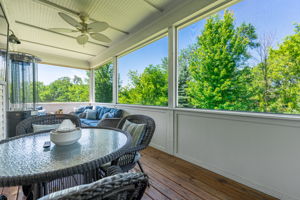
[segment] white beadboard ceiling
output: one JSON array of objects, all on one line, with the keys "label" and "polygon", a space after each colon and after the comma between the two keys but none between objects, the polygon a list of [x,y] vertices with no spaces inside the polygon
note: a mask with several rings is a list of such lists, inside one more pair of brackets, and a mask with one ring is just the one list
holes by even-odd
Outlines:
[{"label": "white beadboard ceiling", "polygon": [[[195,1],[204,3],[202,7],[217,0],[0,0],[4,5],[5,10],[9,18],[11,28],[22,43],[18,46],[16,50],[31,53],[41,52],[39,54],[45,62],[60,65],[83,68],[91,68],[91,61],[95,65],[95,58],[99,57],[103,52],[107,52],[112,46],[118,46],[118,43],[131,37],[137,33],[141,28],[151,22],[155,22],[159,23],[160,18],[173,11],[175,7],[178,9],[181,5],[184,6],[189,2]],[[90,18],[100,21],[106,21],[111,27],[101,33],[111,38],[113,42],[109,44],[97,41],[90,38],[88,43],[84,46],[77,44],[76,40],[71,37],[76,37],[80,33],[63,33],[64,35],[48,31],[49,28],[73,28],[58,16],[58,12],[63,12],[79,20],[76,16],[56,7],[51,6],[43,1],[49,2],[76,12],[86,12]],[[59,63],[62,57],[66,57],[66,60],[75,60],[69,64],[64,63]],[[57,55],[58,59],[54,59]]]}]

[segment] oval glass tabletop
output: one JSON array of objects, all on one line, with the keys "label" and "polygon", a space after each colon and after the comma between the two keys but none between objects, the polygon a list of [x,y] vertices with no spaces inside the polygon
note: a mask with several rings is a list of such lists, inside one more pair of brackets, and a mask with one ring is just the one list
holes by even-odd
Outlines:
[{"label": "oval glass tabletop", "polygon": [[[50,141],[50,133],[42,133],[13,139],[6,142],[0,143],[0,177],[9,177],[29,175],[48,173],[54,171],[70,168],[99,159],[115,152],[128,145],[128,140],[130,140],[126,134],[115,130],[105,129],[89,129],[82,129],[82,135],[78,142],[71,145],[63,146],[58,146],[52,143],[50,148],[44,150],[43,146],[45,141]],[[102,162],[107,162],[107,158]]]}]

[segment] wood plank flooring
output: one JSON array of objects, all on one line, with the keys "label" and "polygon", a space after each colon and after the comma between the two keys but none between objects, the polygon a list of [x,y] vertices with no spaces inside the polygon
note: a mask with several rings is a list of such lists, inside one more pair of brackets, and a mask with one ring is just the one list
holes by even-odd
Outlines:
[{"label": "wood plank flooring", "polygon": [[[205,169],[175,157],[162,152],[151,147],[150,147],[142,152],[142,160],[141,160],[144,170],[148,175],[150,179],[150,186],[146,191],[143,200],[275,200],[275,198],[253,189],[229,179]],[[12,187],[10,188],[0,188],[0,193],[7,195],[9,200],[20,200],[24,199],[22,192],[20,187]],[[134,171],[138,171],[137,167]]]}]

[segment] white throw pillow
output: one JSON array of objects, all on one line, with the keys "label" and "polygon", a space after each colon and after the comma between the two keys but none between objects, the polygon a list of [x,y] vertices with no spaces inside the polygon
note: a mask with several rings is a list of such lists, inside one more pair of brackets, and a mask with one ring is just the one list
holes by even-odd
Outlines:
[{"label": "white throw pillow", "polygon": [[54,124],[46,125],[32,124],[33,130],[34,133],[38,132],[45,131],[53,130],[58,128],[60,124]]}]

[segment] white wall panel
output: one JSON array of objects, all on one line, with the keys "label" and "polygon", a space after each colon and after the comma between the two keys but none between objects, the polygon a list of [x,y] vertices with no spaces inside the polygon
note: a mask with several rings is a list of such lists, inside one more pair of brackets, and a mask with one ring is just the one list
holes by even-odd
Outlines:
[{"label": "white wall panel", "polygon": [[175,120],[177,128],[175,154],[180,157],[228,177],[282,199],[300,199],[300,190],[299,192],[300,180],[298,175],[300,168],[300,147],[299,143],[300,139],[300,123],[296,121],[269,119],[264,119],[235,116],[220,116],[213,114],[177,111]]}]

